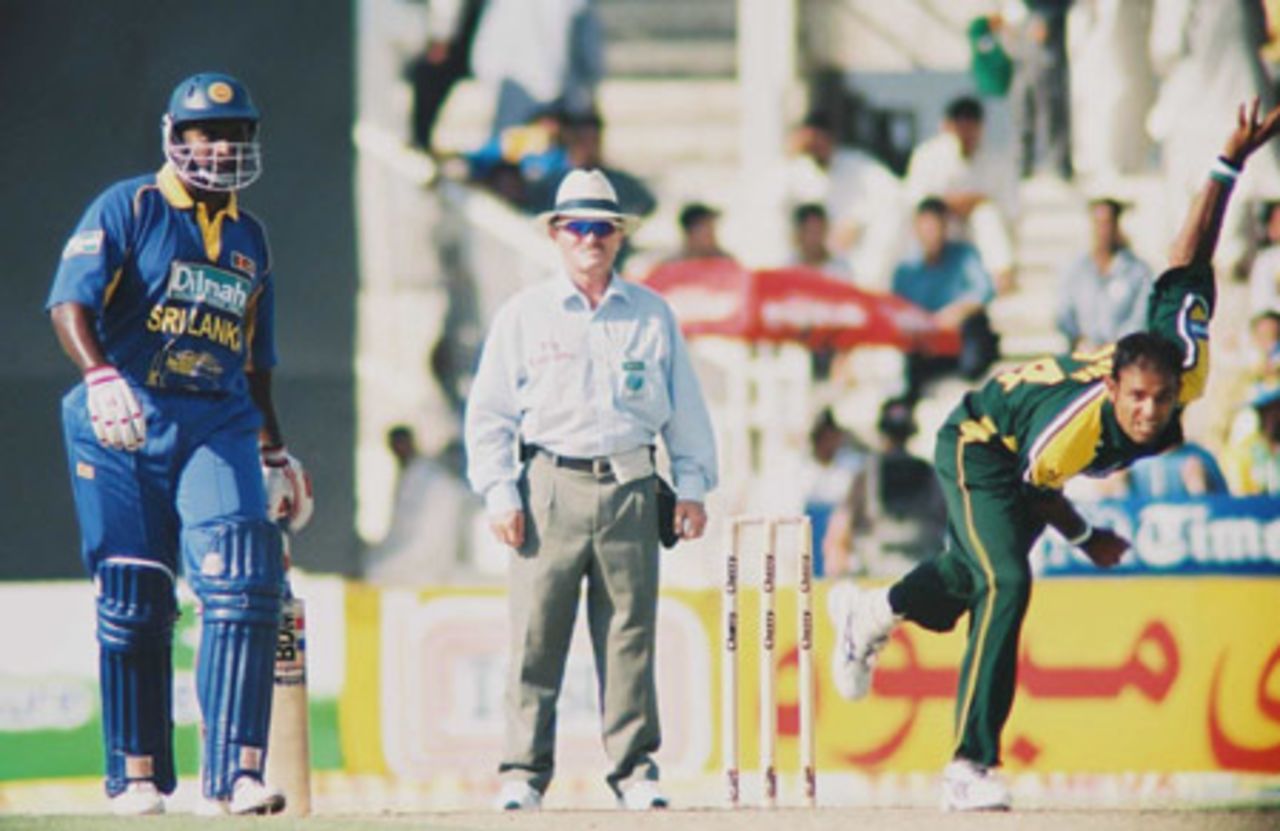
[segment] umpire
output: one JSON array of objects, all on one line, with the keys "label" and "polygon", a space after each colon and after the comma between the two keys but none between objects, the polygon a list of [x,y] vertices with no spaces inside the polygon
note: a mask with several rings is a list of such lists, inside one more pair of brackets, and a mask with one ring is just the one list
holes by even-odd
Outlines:
[{"label": "umpire", "polygon": [[654,444],[660,434],[667,449],[678,495],[671,531],[687,540],[702,535],[706,521],[702,498],[718,481],[714,434],[700,388],[671,308],[651,290],[621,280],[613,266],[624,237],[637,220],[621,211],[613,186],[600,170],[573,170],[561,182],[553,210],[539,217],[562,256],[561,273],[514,296],[499,310],[487,339],[466,411],[465,436],[471,485],[484,497],[494,536],[514,550],[509,571],[511,654],[506,696],[507,735],[498,807],[505,810],[537,809],[553,776],[557,702],[584,577],[587,583],[587,611],[601,701],[603,742],[612,767],[606,778],[621,807],[642,810],[666,807],[653,757],[661,744],[654,669],[659,569],[658,479],[654,466]]}]

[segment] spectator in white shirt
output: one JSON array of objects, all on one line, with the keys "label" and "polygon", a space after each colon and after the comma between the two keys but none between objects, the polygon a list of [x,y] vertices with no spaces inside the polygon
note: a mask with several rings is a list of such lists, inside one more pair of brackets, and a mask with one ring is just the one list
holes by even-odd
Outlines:
[{"label": "spectator in white shirt", "polygon": [[393,499],[390,524],[386,537],[365,554],[363,578],[378,585],[418,586],[435,585],[476,577],[471,560],[471,529],[482,510],[479,500],[471,493],[457,471],[444,461],[449,456],[461,458],[461,448],[454,445],[446,448],[437,460],[419,453],[413,429],[405,425],[397,425],[387,432],[388,449],[396,459],[398,476]]},{"label": "spectator in white shirt", "polygon": [[861,285],[881,288],[887,286],[893,265],[901,253],[907,229],[901,181],[890,169],[868,152],[857,148],[838,145],[836,127],[825,113],[811,113],[791,134],[792,159],[787,168],[787,191],[790,208],[811,202],[823,205],[830,220],[829,248],[846,260]]},{"label": "spectator in white shirt", "polygon": [[1268,202],[1265,206],[1263,214],[1263,223],[1265,230],[1265,245],[1255,256],[1249,275],[1249,291],[1251,312],[1256,315],[1268,311],[1280,311],[1280,209],[1280,202]]},{"label": "spectator in white shirt", "polygon": [[499,136],[504,129],[528,122],[537,113],[553,106],[569,114],[588,112],[594,108],[595,89],[604,74],[603,27],[591,0],[487,0],[478,24],[471,55],[475,78],[496,88],[497,99],[491,136]]},{"label": "spectator in white shirt", "polygon": [[917,204],[930,197],[940,197],[946,204],[951,217],[949,235],[954,239],[968,241],[977,247],[986,267],[992,274],[998,291],[1006,292],[1013,287],[1016,269],[1014,246],[1009,229],[1009,220],[1015,210],[1013,194],[1014,170],[1011,158],[998,156],[983,145],[985,113],[981,102],[973,97],[961,97],[948,104],[941,133],[919,144],[911,155],[906,176],[906,194],[910,204]]}]

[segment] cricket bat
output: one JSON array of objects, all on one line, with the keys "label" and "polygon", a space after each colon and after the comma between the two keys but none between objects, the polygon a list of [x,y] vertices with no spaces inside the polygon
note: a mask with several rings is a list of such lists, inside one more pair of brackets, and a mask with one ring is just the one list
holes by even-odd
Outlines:
[{"label": "cricket bat", "polygon": [[[280,788],[286,796],[285,815],[306,816],[311,813],[311,797],[308,702],[307,690],[305,605],[303,599],[294,596],[287,583],[278,632],[274,670],[274,683],[265,780]],[[289,561],[288,537],[285,535],[286,565]]]}]

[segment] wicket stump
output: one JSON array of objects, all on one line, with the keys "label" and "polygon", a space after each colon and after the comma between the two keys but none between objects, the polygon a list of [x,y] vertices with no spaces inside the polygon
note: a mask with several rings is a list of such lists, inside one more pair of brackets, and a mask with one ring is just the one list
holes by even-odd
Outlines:
[{"label": "wicket stump", "polygon": [[777,716],[775,691],[777,554],[780,529],[792,529],[796,540],[797,580],[797,617],[799,656],[800,763],[805,805],[816,806],[816,781],[814,720],[813,609],[813,564],[810,519],[802,516],[772,517],[738,517],[730,519],[724,581],[722,591],[722,751],[729,806],[740,806],[740,761],[738,727],[738,658],[739,645],[738,593],[743,530],[756,525],[764,530],[760,587],[760,648],[759,671],[760,699],[760,735],[759,762],[762,781],[762,806],[773,807],[777,804],[776,735]]}]

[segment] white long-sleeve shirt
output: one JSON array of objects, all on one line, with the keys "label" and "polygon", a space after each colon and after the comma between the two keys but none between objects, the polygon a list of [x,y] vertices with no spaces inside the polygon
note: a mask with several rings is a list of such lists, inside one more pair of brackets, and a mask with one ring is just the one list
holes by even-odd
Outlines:
[{"label": "white long-sleeve shirt", "polygon": [[604,74],[603,51],[598,29],[588,28],[585,40],[575,42],[575,37],[585,37],[581,31],[575,33],[575,26],[593,22],[593,10],[589,0],[488,0],[479,23],[472,51],[472,68],[477,79],[495,86],[508,79],[515,81],[539,102],[551,102],[581,85],[593,88]]},{"label": "white long-sleeve shirt", "polygon": [[484,498],[491,517],[520,508],[518,447],[520,440],[563,456],[586,458],[618,455],[650,444],[661,434],[669,456],[675,488],[681,500],[701,500],[717,483],[717,455],[711,421],[686,346],[671,308],[652,290],[614,277],[596,310],[564,273],[525,289],[506,302],[494,319],[468,400],[464,428],[470,484]]}]

